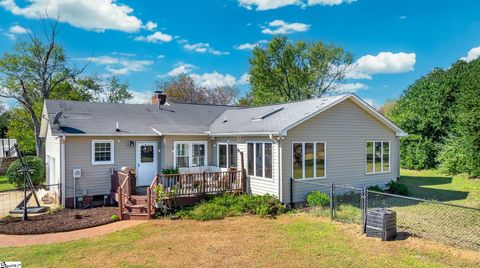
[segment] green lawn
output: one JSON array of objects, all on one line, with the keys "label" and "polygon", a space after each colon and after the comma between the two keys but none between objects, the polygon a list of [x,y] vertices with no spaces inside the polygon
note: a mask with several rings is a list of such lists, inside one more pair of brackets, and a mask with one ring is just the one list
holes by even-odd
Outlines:
[{"label": "green lawn", "polygon": [[8,182],[8,178],[7,180],[6,176],[2,175],[1,177],[0,175],[0,192],[3,191],[14,189],[14,186]]},{"label": "green lawn", "polygon": [[463,205],[476,207],[480,207],[480,179],[470,179],[465,175],[462,174],[453,176],[442,175],[439,171],[435,170],[411,171],[413,170],[401,170],[401,176],[400,181],[406,184],[414,197],[429,199]]},{"label": "green lawn", "polygon": [[251,216],[235,217],[217,221],[200,222],[189,220],[154,220],[141,225],[105,236],[57,244],[11,248],[1,248],[0,253],[0,260],[22,261],[24,267],[254,267],[478,267],[480,263],[476,252],[456,249],[414,238],[390,242],[383,242],[378,239],[367,238],[359,233],[358,226],[331,222],[326,217],[317,217],[301,213],[280,216],[276,219],[263,219]]}]

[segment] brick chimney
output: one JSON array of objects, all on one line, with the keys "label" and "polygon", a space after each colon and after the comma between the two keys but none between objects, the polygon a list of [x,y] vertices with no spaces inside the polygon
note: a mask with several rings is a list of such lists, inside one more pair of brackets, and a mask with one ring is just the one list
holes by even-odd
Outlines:
[{"label": "brick chimney", "polygon": [[167,97],[167,95],[161,91],[155,91],[151,98],[151,104],[156,106],[160,106],[165,105]]}]

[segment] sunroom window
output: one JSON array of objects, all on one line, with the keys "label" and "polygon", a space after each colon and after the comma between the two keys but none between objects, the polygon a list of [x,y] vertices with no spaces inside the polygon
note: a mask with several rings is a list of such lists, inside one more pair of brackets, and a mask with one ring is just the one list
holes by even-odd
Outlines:
[{"label": "sunroom window", "polygon": [[386,141],[366,141],[366,172],[370,174],[377,173],[390,172],[390,142]]},{"label": "sunroom window", "polygon": [[272,168],[273,164],[273,158],[272,143],[268,142],[248,142],[247,145],[247,150],[248,150],[247,154],[248,174],[255,177],[265,178],[269,178],[269,179],[273,178],[273,172]]},{"label": "sunroom window", "polygon": [[218,157],[217,162],[218,162],[218,166],[222,168],[236,168],[237,166],[237,145],[235,144],[219,143],[217,146]]},{"label": "sunroom window", "polygon": [[326,157],[325,148],[325,142],[294,142],[292,145],[293,176],[294,179],[304,179],[323,178],[326,176],[325,167],[325,155]]}]

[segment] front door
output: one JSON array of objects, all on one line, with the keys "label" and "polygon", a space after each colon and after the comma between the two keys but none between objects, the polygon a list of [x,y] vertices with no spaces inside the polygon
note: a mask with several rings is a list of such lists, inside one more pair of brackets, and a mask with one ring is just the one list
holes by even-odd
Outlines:
[{"label": "front door", "polygon": [[137,186],[149,186],[152,182],[158,170],[158,157],[157,142],[136,142],[136,159],[137,167],[136,171],[137,179]]}]

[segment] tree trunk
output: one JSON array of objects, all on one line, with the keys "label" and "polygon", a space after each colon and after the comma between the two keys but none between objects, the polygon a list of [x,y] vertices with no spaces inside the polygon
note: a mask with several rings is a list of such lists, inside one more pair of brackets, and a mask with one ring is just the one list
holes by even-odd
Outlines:
[{"label": "tree trunk", "polygon": [[33,108],[34,107],[26,107],[29,112],[30,113],[34,128],[35,147],[36,151],[36,156],[39,157],[43,160],[45,160],[44,147],[44,142],[43,138],[39,137],[40,133],[40,123],[38,118]]}]

